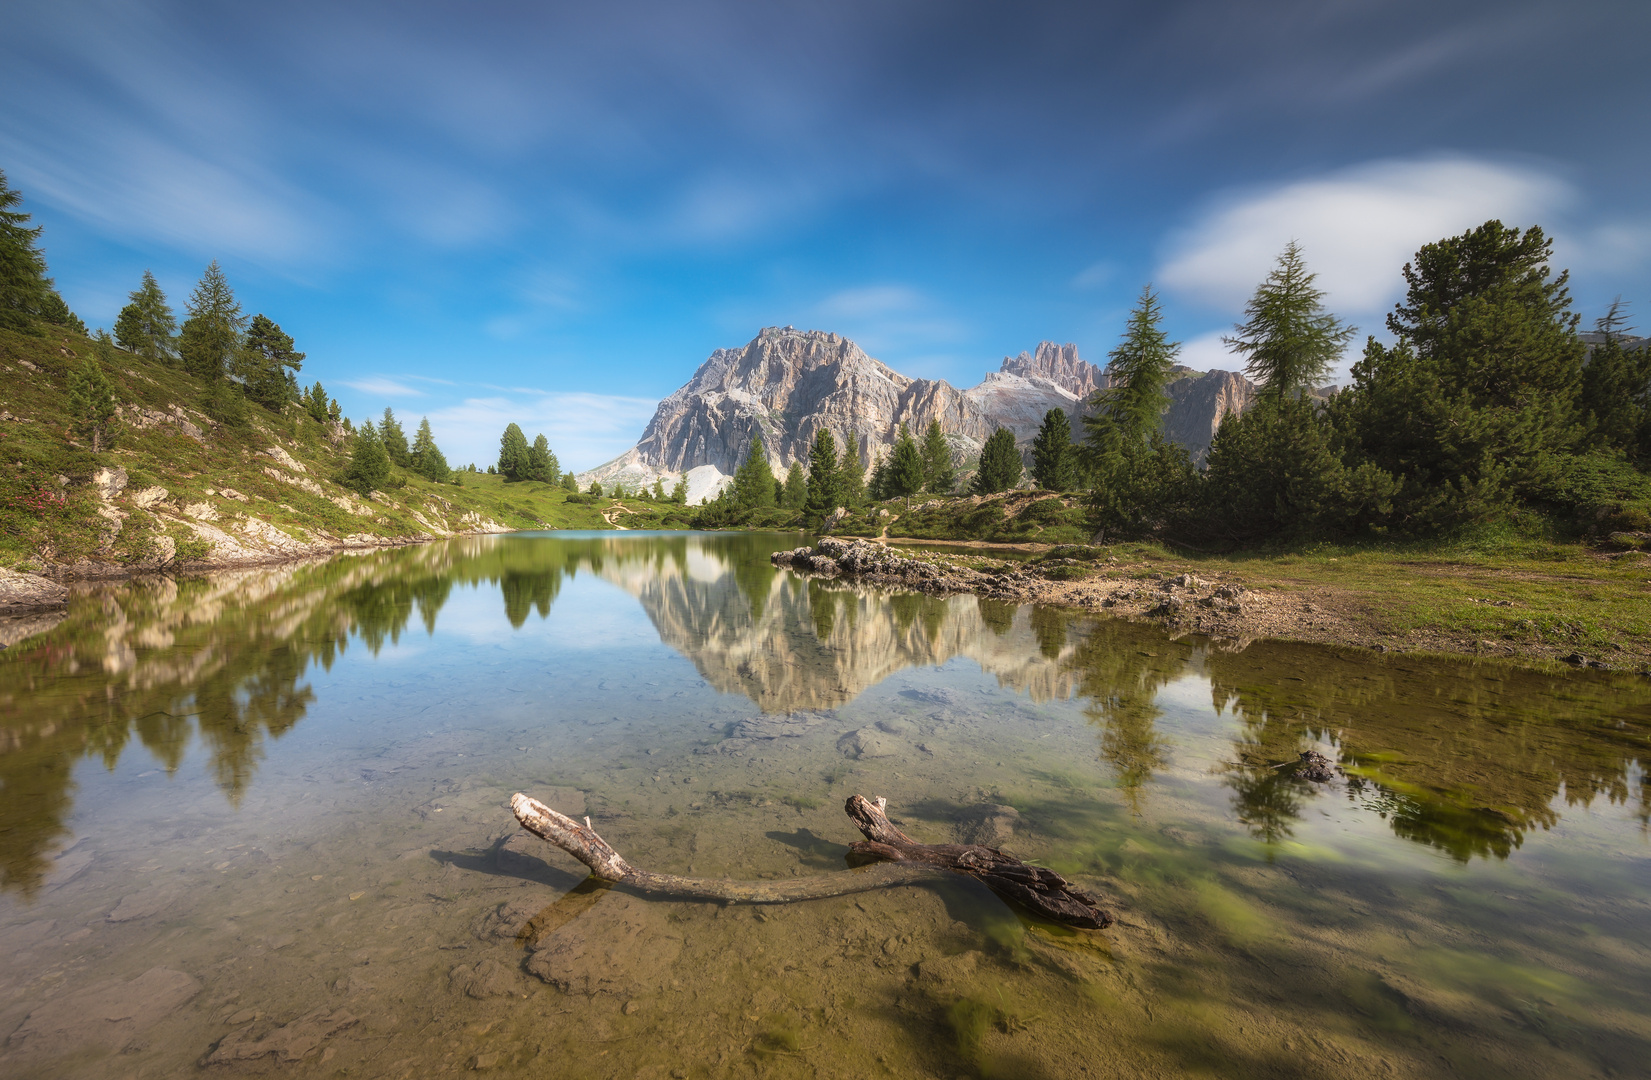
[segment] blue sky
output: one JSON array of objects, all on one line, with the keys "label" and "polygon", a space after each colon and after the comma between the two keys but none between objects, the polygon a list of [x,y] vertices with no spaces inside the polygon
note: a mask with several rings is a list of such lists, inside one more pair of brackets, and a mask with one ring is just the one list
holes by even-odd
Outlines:
[{"label": "blue sky", "polygon": [[1000,3],[825,2],[532,4],[12,2],[0,43],[0,167],[25,195],[64,298],[91,325],[109,325],[148,266],[179,308],[208,260],[218,258],[247,310],[275,318],[309,355],[302,377],[322,380],[358,419],[392,405],[405,419],[427,414],[451,460],[488,462],[506,421],[548,434],[564,465],[587,469],[634,443],[657,400],[678,387],[713,348],[744,344],[765,324],[837,330],[902,372],[971,385],[1006,356],[1054,338],[1102,365],[1142,284],[1156,282],[1189,364],[1236,367],[1217,342],[1285,241],[1299,239],[1336,312],[1372,332],[1401,291],[1400,265],[1418,245],[1495,217],[1552,232],[1586,320],[1620,293],[1651,327],[1651,76],[1645,59],[1651,4],[1622,2]]}]

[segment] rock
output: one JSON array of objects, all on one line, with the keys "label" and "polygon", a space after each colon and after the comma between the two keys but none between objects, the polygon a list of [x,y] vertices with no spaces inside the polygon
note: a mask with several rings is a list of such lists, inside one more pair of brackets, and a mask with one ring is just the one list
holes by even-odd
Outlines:
[{"label": "rock", "polygon": [[1561,662],[1579,667],[1584,666],[1587,662],[1587,658],[1579,653],[1574,652],[1561,658]]},{"label": "rock", "polygon": [[324,1040],[358,1022],[358,1018],[346,1011],[321,1008],[262,1035],[256,1034],[259,1025],[252,1025],[225,1036],[201,1061],[201,1065],[217,1065],[256,1061],[270,1056],[280,1063],[296,1062],[314,1052]]},{"label": "rock", "polygon": [[104,501],[112,501],[127,487],[129,480],[127,472],[121,467],[101,468],[94,474],[92,483],[100,499]]},{"label": "rock", "polygon": [[307,468],[295,459],[285,450],[278,446],[271,446],[264,451],[265,455],[273,459],[286,468],[299,473],[307,473]]},{"label": "rock", "polygon": [[526,997],[520,976],[516,969],[501,963],[496,959],[489,957],[481,960],[472,965],[459,965],[449,972],[449,983],[454,990],[476,999],[500,996]]},{"label": "rock", "polygon": [[901,748],[900,744],[886,734],[872,727],[866,727],[845,735],[838,741],[838,748],[845,754],[858,760],[897,756]]},{"label": "rock", "polygon": [[234,489],[226,487],[219,490],[218,494],[225,498],[238,502],[245,503],[249,501],[249,497],[242,493]]},{"label": "rock", "polygon": [[58,610],[25,615],[0,615],[0,648],[9,648],[30,638],[44,633],[61,624],[66,617],[66,612]]},{"label": "rock", "polygon": [[45,608],[64,607],[67,603],[69,594],[66,588],[42,576],[0,568],[0,615],[18,614]]},{"label": "rock", "polygon": [[220,514],[211,504],[203,502],[186,504],[182,510],[185,515],[195,520],[211,522],[219,520]]},{"label": "rock", "polygon": [[135,1037],[181,1007],[198,993],[202,985],[187,973],[156,966],[129,981],[111,980],[52,1000],[34,1009],[6,1042],[8,1050],[31,1056],[53,1056],[90,1048],[118,1050],[130,1044]]},{"label": "rock", "polygon": [[564,992],[589,995],[612,994],[626,998],[662,990],[682,949],[682,938],[668,921],[666,906],[624,894],[611,894],[581,916],[539,941],[527,962],[527,971]]},{"label": "rock", "polygon": [[1300,753],[1294,775],[1315,782],[1327,782],[1334,779],[1337,773],[1336,765],[1324,755],[1313,750]]},{"label": "rock", "polygon": [[162,486],[152,486],[136,492],[130,496],[130,502],[135,506],[141,509],[148,509],[167,498],[168,490]]}]

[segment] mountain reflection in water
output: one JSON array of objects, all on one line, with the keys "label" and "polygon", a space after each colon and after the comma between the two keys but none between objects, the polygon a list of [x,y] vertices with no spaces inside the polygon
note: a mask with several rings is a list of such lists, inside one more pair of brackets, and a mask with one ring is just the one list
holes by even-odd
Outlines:
[{"label": "mountain reflection in water", "polygon": [[270,744],[301,722],[316,699],[307,679],[315,666],[328,670],[349,649],[395,646],[414,620],[431,636],[455,588],[496,588],[511,627],[551,618],[565,582],[588,573],[634,597],[664,643],[690,661],[711,688],[747,697],[767,713],[837,709],[902,669],[966,659],[1032,702],[1079,699],[1126,804],[1138,814],[1175,752],[1161,725],[1164,688],[1191,678],[1207,683],[1214,708],[1238,721],[1224,775],[1237,819],[1268,846],[1286,842],[1307,806],[1327,791],[1277,767],[1314,744],[1331,750],[1349,777],[1344,796],[1387,820],[1395,834],[1460,859],[1507,857],[1532,829],[1552,827],[1563,804],[1632,803],[1643,826],[1651,815],[1646,765],[1651,723],[1651,685],[1638,676],[1517,671],[1456,660],[1342,654],[1321,648],[1258,642],[1245,648],[1168,637],[1154,628],[975,598],[893,594],[776,571],[766,557],[795,537],[632,533],[488,537],[197,578],[145,580],[86,591],[61,623],[0,653],[0,887],[32,896],[41,884],[53,852],[68,843],[76,762],[95,756],[111,769],[135,740],[170,773],[196,739],[218,788],[232,806],[246,793]]}]

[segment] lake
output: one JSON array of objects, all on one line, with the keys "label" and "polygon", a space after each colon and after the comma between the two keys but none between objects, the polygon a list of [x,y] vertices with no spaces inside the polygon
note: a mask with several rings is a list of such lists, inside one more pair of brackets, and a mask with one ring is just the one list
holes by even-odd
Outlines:
[{"label": "lake", "polygon": [[[62,621],[0,651],[0,1063],[7,1078],[264,1074],[412,1078],[471,1071],[538,1077],[1593,1077],[1644,1075],[1651,1036],[1651,679],[1621,673],[1526,671],[1491,663],[1191,638],[1060,610],[883,592],[776,571],[767,555],[801,542],[795,535],[600,533],[482,537],[207,577],[123,583],[80,593]],[[632,864],[657,872],[754,880],[842,872],[855,829],[842,810],[848,795],[887,796],[891,816],[920,841],[998,845],[1093,890],[1118,921],[1103,932],[1041,924],[964,878],[773,907],[677,902],[591,885],[582,865],[517,828],[507,802],[519,790],[593,824]],[[1336,779],[1314,784],[1287,764],[1311,748],[1339,763]]]}]

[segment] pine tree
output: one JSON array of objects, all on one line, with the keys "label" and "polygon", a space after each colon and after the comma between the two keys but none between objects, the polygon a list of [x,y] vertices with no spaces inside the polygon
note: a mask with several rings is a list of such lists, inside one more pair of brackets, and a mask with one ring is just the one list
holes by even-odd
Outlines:
[{"label": "pine tree", "polygon": [[179,351],[185,370],[204,380],[216,380],[228,372],[240,343],[246,320],[218,263],[214,260],[207,268],[185,307],[189,316],[183,326],[179,339]]},{"label": "pine tree", "polygon": [[386,407],[379,425],[379,435],[385,451],[391,462],[397,466],[406,467],[410,465],[410,449],[403,429],[395,417],[392,408]]},{"label": "pine tree", "polygon": [[28,227],[30,215],[14,209],[22,202],[22,194],[10,188],[4,172],[0,170],[0,327],[37,332],[31,321],[38,316],[53,289],[44,255],[36,245],[42,230],[41,226]]},{"label": "pine tree", "polygon": [[666,502],[667,494],[664,487],[662,478],[657,477],[651,490],[652,499],[657,502]]},{"label": "pine tree", "polygon": [[236,359],[236,373],[242,378],[248,399],[273,412],[278,413],[295,398],[295,373],[301,369],[305,354],[295,351],[293,339],[271,320],[260,313],[252,318]]},{"label": "pine tree", "polygon": [[177,360],[177,322],[164,294],[151,271],[146,269],[139,288],[129,294],[129,303],[121,310],[115,325],[115,338],[121,347],[149,360],[169,363]]},{"label": "pine tree", "polygon": [[354,438],[350,462],[339,482],[365,496],[370,496],[373,491],[382,489],[391,475],[391,464],[380,437],[378,429],[370,420],[360,425]]},{"label": "pine tree", "polygon": [[732,499],[735,506],[746,509],[773,506],[775,502],[775,482],[766,454],[761,435],[756,434],[753,439],[746,458],[735,474],[732,487]]},{"label": "pine tree", "polygon": [[551,484],[555,484],[559,479],[560,470],[558,461],[549,446],[546,436],[540,433],[536,437],[528,452],[528,460],[524,478]]},{"label": "pine tree", "polygon": [[807,483],[801,462],[794,461],[788,471],[785,479],[781,506],[790,510],[802,510],[805,504],[807,493]]},{"label": "pine tree", "polygon": [[325,424],[337,418],[333,410],[334,404],[330,401],[322,384],[317,380],[301,398],[301,402],[308,413],[316,422]]},{"label": "pine tree", "polygon": [[571,471],[567,471],[562,474],[561,485],[564,490],[570,492],[577,493],[578,489],[578,483],[575,474]]},{"label": "pine tree", "polygon": [[49,324],[71,330],[82,335],[87,335],[87,329],[83,321],[71,310],[58,292],[54,289],[48,291],[39,313],[42,320]]},{"label": "pine tree", "polygon": [[956,486],[956,475],[949,446],[946,442],[939,420],[934,418],[926,430],[922,447],[924,474],[924,486],[929,492],[937,494],[950,494]]},{"label": "pine tree", "polygon": [[68,383],[68,406],[77,430],[91,440],[93,454],[113,448],[113,423],[117,413],[117,404],[113,388],[99,363],[88,357],[83,359],[78,369],[71,373]]},{"label": "pine tree", "polygon": [[1049,410],[1032,445],[1033,463],[1032,470],[1034,478],[1041,488],[1053,491],[1071,491],[1076,485],[1077,447],[1072,443],[1070,423],[1065,410],[1057,407]]},{"label": "pine tree", "polygon": [[979,465],[973,483],[973,491],[977,494],[990,494],[1011,489],[1019,485],[1023,471],[1023,465],[1016,445],[1013,431],[1008,428],[998,428],[988,439],[983,447]]},{"label": "pine tree", "polygon": [[908,507],[910,496],[921,491],[924,481],[924,464],[922,456],[906,425],[901,423],[892,453],[886,479],[889,496],[907,499]]},{"label": "pine tree", "polygon": [[859,455],[857,438],[850,438],[846,443],[839,467],[839,495],[842,506],[852,509],[865,505],[867,497],[864,468]]},{"label": "pine tree", "polygon": [[688,496],[688,486],[686,475],[682,474],[673,486],[670,497],[672,502],[681,505],[686,505]]},{"label": "pine tree", "polygon": [[1634,328],[1627,325],[1626,307],[1619,296],[1595,325],[1596,333],[1605,339],[1591,348],[1579,392],[1579,407],[1590,445],[1619,452],[1651,464],[1651,394],[1651,348],[1624,349],[1621,338]]},{"label": "pine tree", "polygon": [[874,462],[868,487],[869,498],[874,501],[883,501],[891,497],[888,488],[888,481],[889,465],[887,455],[880,452]]},{"label": "pine tree", "polygon": [[840,472],[835,440],[829,429],[822,427],[817,432],[811,448],[808,482],[804,509],[806,518],[816,524],[823,523],[840,504]]},{"label": "pine tree", "polygon": [[436,443],[427,417],[422,417],[411,450],[411,464],[414,471],[428,479],[439,483],[447,481],[453,473]]},{"label": "pine tree", "polygon": [[[508,482],[525,478],[528,466],[529,446],[524,434],[518,425],[513,422],[507,426],[501,438],[501,447],[496,471]],[[593,494],[601,494],[598,488]]]},{"label": "pine tree", "polygon": [[1235,352],[1246,357],[1246,373],[1274,397],[1301,393],[1321,385],[1357,329],[1343,325],[1322,307],[1324,292],[1313,287],[1317,275],[1307,271],[1298,243],[1291,241],[1280,255],[1277,265],[1258,288],[1246,308],[1247,321],[1236,325],[1234,335],[1221,339]]}]

